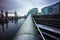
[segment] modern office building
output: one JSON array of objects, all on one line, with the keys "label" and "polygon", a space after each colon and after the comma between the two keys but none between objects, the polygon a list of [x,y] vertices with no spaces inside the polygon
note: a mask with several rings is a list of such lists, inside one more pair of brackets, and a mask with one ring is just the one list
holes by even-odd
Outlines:
[{"label": "modern office building", "polygon": [[53,14],[60,13],[60,2],[59,2],[55,4],[47,7],[42,8],[41,11],[43,14]]}]

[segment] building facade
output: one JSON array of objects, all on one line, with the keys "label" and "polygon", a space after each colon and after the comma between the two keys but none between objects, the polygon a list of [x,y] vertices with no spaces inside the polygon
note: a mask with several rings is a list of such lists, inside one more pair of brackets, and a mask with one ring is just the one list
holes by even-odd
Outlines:
[{"label": "building facade", "polygon": [[55,4],[47,7],[41,9],[41,12],[44,14],[55,14],[60,13],[60,2],[59,2]]}]

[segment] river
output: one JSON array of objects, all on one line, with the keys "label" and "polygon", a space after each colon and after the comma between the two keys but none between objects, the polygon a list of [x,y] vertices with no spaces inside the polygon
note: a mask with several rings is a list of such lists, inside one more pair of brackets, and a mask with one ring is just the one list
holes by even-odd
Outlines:
[{"label": "river", "polygon": [[23,23],[25,19],[26,18],[20,18],[22,19],[12,20],[8,20],[8,22],[4,23],[0,23],[0,40],[12,40],[13,38],[16,34],[19,29]]}]

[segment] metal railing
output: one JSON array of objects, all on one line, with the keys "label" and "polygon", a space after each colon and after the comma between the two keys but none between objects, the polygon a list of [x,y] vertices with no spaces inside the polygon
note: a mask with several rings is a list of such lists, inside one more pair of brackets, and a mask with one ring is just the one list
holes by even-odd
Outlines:
[{"label": "metal railing", "polygon": [[40,34],[43,40],[45,40],[45,39],[41,31],[37,25],[37,24],[34,19],[32,14],[32,19],[34,23]]}]

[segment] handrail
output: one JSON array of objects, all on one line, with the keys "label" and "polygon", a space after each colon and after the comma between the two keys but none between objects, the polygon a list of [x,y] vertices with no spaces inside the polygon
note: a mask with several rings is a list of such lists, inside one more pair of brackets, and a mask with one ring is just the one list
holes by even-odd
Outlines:
[{"label": "handrail", "polygon": [[44,40],[45,40],[45,39],[41,31],[37,25],[37,24],[32,16],[33,22],[34,20],[35,25],[37,28],[43,39]]}]

